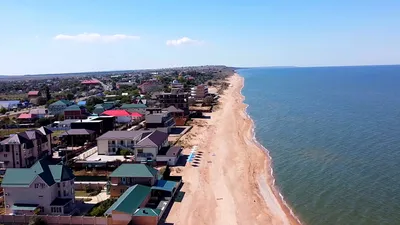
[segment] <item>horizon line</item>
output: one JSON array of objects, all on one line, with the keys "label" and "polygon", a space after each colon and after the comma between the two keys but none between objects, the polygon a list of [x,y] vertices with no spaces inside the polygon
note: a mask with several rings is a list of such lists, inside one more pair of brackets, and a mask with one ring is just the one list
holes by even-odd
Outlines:
[{"label": "horizon line", "polygon": [[224,66],[229,68],[233,68],[234,70],[239,69],[246,69],[269,68],[277,68],[275,69],[284,68],[318,68],[341,67],[357,67],[366,66],[364,67],[373,66],[400,66],[400,64],[361,64],[359,65],[333,65],[311,66],[247,66],[249,67],[243,66],[238,66],[216,65],[203,65],[197,66],[165,67],[158,68],[136,69],[123,69],[113,70],[91,71],[82,71],[70,72],[48,73],[29,74],[9,75],[0,75],[1,76],[14,77],[31,76],[35,76],[58,75],[77,74],[90,73],[105,73],[114,72],[137,71],[144,71],[172,69],[184,68],[197,67],[201,67]]}]

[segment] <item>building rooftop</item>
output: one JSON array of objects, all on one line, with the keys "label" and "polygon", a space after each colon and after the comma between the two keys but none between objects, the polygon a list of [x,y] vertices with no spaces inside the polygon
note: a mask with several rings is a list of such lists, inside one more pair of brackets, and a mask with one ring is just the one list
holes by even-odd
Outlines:
[{"label": "building rooftop", "polygon": [[38,96],[40,93],[40,91],[29,91],[28,94],[28,96]]},{"label": "building rooftop", "polygon": [[39,177],[49,186],[53,185],[56,182],[64,181],[66,180],[70,180],[74,178],[74,176],[71,169],[65,166],[60,164],[54,165],[50,165],[48,161],[44,159],[41,159],[34,164],[31,168],[11,168],[7,169],[1,185],[3,187],[29,187],[32,182],[38,177]]},{"label": "building rooftop", "polygon": [[150,194],[151,192],[151,188],[146,186],[140,185],[134,185],[127,189],[118,199],[105,213],[105,215],[109,215],[113,212],[111,211],[116,211],[127,214],[132,215],[137,211],[140,206]]},{"label": "building rooftop", "polygon": [[124,140],[128,139],[137,141],[137,145],[144,146],[161,146],[168,138],[168,134],[164,132],[157,130],[151,130],[153,131],[145,130],[134,130],[130,131],[109,131],[96,139],[99,140]]},{"label": "building rooftop", "polygon": [[138,177],[147,178],[156,177],[158,174],[158,170],[155,169],[145,164],[122,164],[108,176],[113,177]]},{"label": "building rooftop", "polygon": [[168,112],[164,112],[160,113],[157,113],[149,114],[145,116],[146,122],[147,123],[161,123],[163,122],[163,118],[167,117],[169,116]]},{"label": "building rooftop", "polygon": [[64,111],[64,112],[67,111],[81,111],[83,107],[84,106],[74,105],[70,105],[72,106],[68,106]]},{"label": "building rooftop", "polygon": [[184,111],[184,110],[176,108],[176,107],[171,105],[171,106],[168,107],[163,109],[165,111],[172,113],[183,113]]},{"label": "building rooftop", "polygon": [[144,104],[124,104],[119,108],[124,109],[135,109],[146,108],[148,107]]},{"label": "building rooftop", "polygon": [[91,130],[85,129],[71,129],[61,134],[61,136],[76,135],[90,135],[96,132]]}]

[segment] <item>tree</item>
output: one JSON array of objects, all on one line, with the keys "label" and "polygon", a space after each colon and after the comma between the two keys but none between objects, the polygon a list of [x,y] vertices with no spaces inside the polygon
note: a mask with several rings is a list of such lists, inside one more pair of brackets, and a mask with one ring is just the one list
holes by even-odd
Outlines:
[{"label": "tree", "polygon": [[38,97],[37,104],[40,105],[46,105],[47,101],[46,98],[42,97]]},{"label": "tree", "polygon": [[34,217],[31,217],[29,221],[29,225],[47,225],[47,222],[43,219],[42,218],[37,216],[32,216]]},{"label": "tree", "polygon": [[7,109],[3,107],[0,107],[0,112],[1,114],[5,114],[7,111]]},{"label": "tree", "polygon": [[47,101],[46,106],[47,107],[51,104],[57,101],[57,99],[51,99]]},{"label": "tree", "polygon": [[64,114],[59,114],[58,117],[58,121],[63,121],[65,118]]},{"label": "tree", "polygon": [[52,98],[51,97],[50,91],[48,86],[46,85],[45,87],[46,101],[48,101]]},{"label": "tree", "polygon": [[50,124],[51,122],[52,121],[48,118],[41,118],[39,119],[35,122],[35,126],[39,127],[44,126],[46,126]]},{"label": "tree", "polygon": [[210,86],[212,86],[212,82],[210,81],[208,81],[207,85]]},{"label": "tree", "polygon": [[204,98],[203,103],[206,105],[210,106],[213,102],[213,97],[212,96],[208,96]]},{"label": "tree", "polygon": [[66,98],[69,100],[73,100],[74,98],[74,94],[73,94],[69,92],[69,93],[66,94]]},{"label": "tree", "polygon": [[129,96],[122,96],[121,100],[120,98],[120,103],[127,103],[128,104],[132,102],[131,99],[131,97]]}]

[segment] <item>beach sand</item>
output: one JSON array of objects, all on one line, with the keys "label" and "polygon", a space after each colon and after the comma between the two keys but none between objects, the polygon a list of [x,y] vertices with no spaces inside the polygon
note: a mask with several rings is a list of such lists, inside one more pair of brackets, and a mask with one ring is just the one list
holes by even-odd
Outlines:
[{"label": "beach sand", "polygon": [[173,168],[173,174],[183,176],[184,185],[180,191],[185,193],[182,201],[174,203],[166,220],[166,224],[183,225],[211,224],[224,225],[242,224],[247,225],[258,224],[262,225],[271,224],[299,224],[282,201],[276,188],[272,186],[273,180],[270,167],[270,159],[266,152],[253,138],[253,123],[244,110],[248,107],[243,102],[244,98],[240,93],[244,83],[243,78],[236,74],[229,78],[230,86],[221,97],[219,109],[207,115],[211,117],[210,119],[195,119],[193,129],[181,139],[185,147],[184,154],[190,154],[191,146],[198,145],[198,152],[192,164],[187,163],[185,167]]}]

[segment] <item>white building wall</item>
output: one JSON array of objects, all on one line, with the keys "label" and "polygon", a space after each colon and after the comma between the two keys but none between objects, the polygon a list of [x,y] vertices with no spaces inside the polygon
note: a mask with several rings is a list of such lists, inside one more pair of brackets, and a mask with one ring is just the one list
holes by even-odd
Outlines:
[{"label": "white building wall", "polygon": [[[50,193],[54,193],[54,189],[57,193],[57,185],[53,184],[50,188],[39,176],[32,183],[29,187],[4,187],[5,199],[5,203],[7,212],[11,212],[11,208],[13,204],[17,203],[24,204],[37,204],[40,206],[44,207],[44,213],[51,214],[51,210],[50,205],[52,201],[56,198]],[[38,186],[34,185],[38,183]]]},{"label": "white building wall", "polygon": [[101,155],[107,155],[109,154],[108,147],[108,140],[97,140],[98,154]]}]

